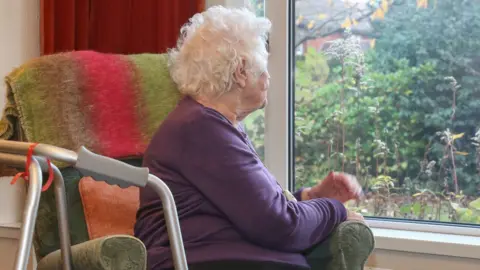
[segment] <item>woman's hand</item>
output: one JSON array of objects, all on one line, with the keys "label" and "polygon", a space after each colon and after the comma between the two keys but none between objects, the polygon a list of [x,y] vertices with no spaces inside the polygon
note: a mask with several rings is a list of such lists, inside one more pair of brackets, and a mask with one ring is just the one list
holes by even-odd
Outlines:
[{"label": "woman's hand", "polygon": [[365,223],[364,217],[360,214],[349,210],[347,210],[347,220],[353,221],[357,221]]},{"label": "woman's hand", "polygon": [[350,200],[359,198],[362,192],[361,186],[360,185],[354,176],[346,174],[340,173],[331,172],[325,179],[313,187],[306,190],[306,197],[310,199],[317,198],[329,198],[336,199],[341,202],[344,203]]}]

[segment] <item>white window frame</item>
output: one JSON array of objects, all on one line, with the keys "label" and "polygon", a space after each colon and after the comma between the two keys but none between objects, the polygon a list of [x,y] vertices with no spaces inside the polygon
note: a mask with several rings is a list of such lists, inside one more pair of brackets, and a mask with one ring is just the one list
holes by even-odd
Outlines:
[{"label": "white window frame", "polygon": [[[265,115],[265,161],[266,165],[282,186],[288,189],[289,185],[289,139],[288,124],[289,79],[290,73],[288,64],[289,50],[289,36],[288,8],[290,0],[266,0],[266,17],[272,21],[272,31],[270,35],[270,48],[269,71],[272,79],[268,96],[269,104],[266,108]],[[428,224],[423,223],[392,221],[377,219],[367,219],[367,222],[372,229],[376,239],[376,248],[381,249],[465,258],[480,259],[480,228],[464,226]],[[206,8],[215,5],[222,5],[230,7],[243,7],[247,0],[206,0]]]},{"label": "white window frame", "polygon": [[289,114],[288,109],[289,103],[289,63],[288,59],[289,55],[288,32],[289,34],[288,11],[288,0],[274,0],[276,5],[269,5],[272,1],[266,0],[265,9],[265,15],[272,23],[272,30],[269,37],[269,43],[270,55],[268,67],[271,78],[270,87],[268,94],[268,105],[265,109],[265,132],[264,136],[265,158],[265,165],[272,173],[283,188],[290,188],[290,181],[289,150]]}]

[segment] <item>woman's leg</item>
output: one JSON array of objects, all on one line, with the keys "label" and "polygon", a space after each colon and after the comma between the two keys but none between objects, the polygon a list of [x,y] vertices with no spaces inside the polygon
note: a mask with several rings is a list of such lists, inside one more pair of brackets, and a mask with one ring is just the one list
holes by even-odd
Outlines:
[{"label": "woman's leg", "polygon": [[189,265],[189,270],[305,270],[304,268],[300,268],[297,266],[268,262],[241,261],[216,261],[214,262],[210,262],[198,263]]},{"label": "woman's leg", "polygon": [[313,247],[305,252],[304,253],[305,256],[312,270],[326,270],[333,260],[333,256],[331,251],[329,250],[330,246],[329,239],[327,239],[327,240]]}]

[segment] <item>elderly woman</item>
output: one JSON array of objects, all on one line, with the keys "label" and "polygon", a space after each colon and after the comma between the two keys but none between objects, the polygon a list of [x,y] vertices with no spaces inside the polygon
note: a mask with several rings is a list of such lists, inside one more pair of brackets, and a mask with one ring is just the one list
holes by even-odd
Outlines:
[{"label": "elderly woman", "polygon": [[[266,49],[266,38],[271,26],[269,20],[257,17],[246,9],[229,9],[221,7],[213,7],[200,14],[196,14],[182,29],[177,48],[170,51],[171,75],[184,97],[166,119],[154,136],[144,156],[144,164],[154,174],[164,180],[173,193],[177,206],[188,261],[190,269],[229,270],[242,269],[316,269],[308,263],[308,250],[326,238],[338,224],[349,218],[361,220],[361,216],[348,212],[344,206],[345,202],[356,197],[360,188],[356,182],[342,174],[332,173],[320,185],[299,190],[292,196],[287,196],[274,177],[261,162],[240,122],[251,113],[266,106],[270,75],[267,70],[268,53]],[[144,242],[148,250],[148,269],[172,269],[173,265],[161,202],[153,190],[143,189],[134,234]]]}]

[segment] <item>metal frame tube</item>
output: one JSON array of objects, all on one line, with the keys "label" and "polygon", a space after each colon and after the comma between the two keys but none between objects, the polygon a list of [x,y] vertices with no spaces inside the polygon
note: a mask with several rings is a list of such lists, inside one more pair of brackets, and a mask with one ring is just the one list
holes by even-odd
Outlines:
[{"label": "metal frame tube", "polygon": [[1,153],[0,151],[0,163],[6,164],[13,167],[17,168],[21,168],[24,169],[26,164],[26,156],[13,154],[5,153]]},{"label": "metal frame tube", "polygon": [[154,175],[150,174],[148,178],[147,186],[153,189],[157,193],[161,200],[163,207],[167,229],[168,233],[173,257],[174,264],[175,270],[188,270],[188,266],[186,258],[180,226],[175,202],[172,194],[170,190],[166,184],[161,180]]},{"label": "metal frame tube", "polygon": [[[60,244],[64,270],[72,270],[72,255],[69,228],[66,195],[64,181],[60,171],[54,164],[51,164],[54,172],[54,194],[56,203],[57,219],[60,237]],[[74,152],[66,149],[44,144],[38,144],[34,149],[34,154],[42,156],[40,157],[35,157],[36,161],[40,161],[40,166],[41,164],[44,172],[48,171],[46,162],[42,157],[45,157],[55,160],[64,162],[74,165],[77,160],[77,154]],[[0,151],[3,152],[14,154],[26,155],[32,143],[26,142],[11,141],[5,140],[0,140]],[[0,154],[11,158],[6,160],[8,164],[24,166],[26,160],[21,156],[22,162],[19,162],[18,158],[13,158],[14,155]],[[38,210],[39,199],[38,198],[35,210],[35,217],[33,223],[34,226]],[[24,224],[22,228],[26,227],[25,222],[28,216],[24,216]],[[28,197],[32,193],[29,185]],[[40,191],[41,193],[42,180],[40,177]],[[22,234],[21,241],[27,236]],[[21,253],[21,249],[19,249],[19,255],[23,254]],[[30,248],[31,246],[31,235],[30,238]],[[21,255],[16,258],[19,259]]]},{"label": "metal frame tube", "polygon": [[[77,160],[77,153],[73,151],[45,144],[38,144],[34,150],[34,154],[46,157],[50,159],[65,162],[71,164],[75,164]],[[5,140],[0,140],[0,152],[15,154],[26,155],[32,143],[26,142],[11,141]]]},{"label": "metal frame tube", "polygon": [[35,226],[42,186],[42,173],[41,168],[38,162],[35,158],[32,158],[29,170],[29,181],[26,205],[23,215],[23,222],[21,230],[21,234],[19,242],[19,246],[15,263],[15,270],[26,270],[29,260]]},{"label": "metal frame tube", "polygon": [[[72,270],[72,255],[69,228],[68,212],[67,207],[66,192],[64,180],[62,175],[58,167],[53,164],[50,164],[52,168],[54,176],[53,185],[54,190],[54,194],[56,205],[57,220],[59,235],[61,256],[62,258],[62,270]],[[47,173],[49,168],[48,167],[48,163],[46,158],[42,156],[34,156],[39,163],[43,173]]]},{"label": "metal frame tube", "polygon": [[[57,217],[60,235],[60,244],[64,270],[72,270],[72,257],[70,239],[67,207],[64,181],[60,171],[55,165],[51,164],[54,174],[54,182]],[[23,168],[26,163],[26,156],[4,153],[0,153],[0,162],[19,168]],[[33,157],[38,163],[42,172],[48,172],[48,166],[45,158],[36,156]],[[31,195],[30,188],[28,194]],[[38,205],[36,209],[36,214],[38,210]],[[25,237],[23,233],[21,237]],[[18,250],[22,250],[21,246]],[[26,219],[24,215],[24,222]],[[41,186],[41,181],[39,181]]]},{"label": "metal frame tube", "polygon": [[51,164],[54,174],[54,192],[56,204],[57,218],[58,225],[59,231],[60,243],[60,247],[63,264],[63,270],[69,270],[73,269],[72,262],[71,239],[70,241],[69,225],[66,194],[65,185],[63,177],[59,169],[53,164]]}]

